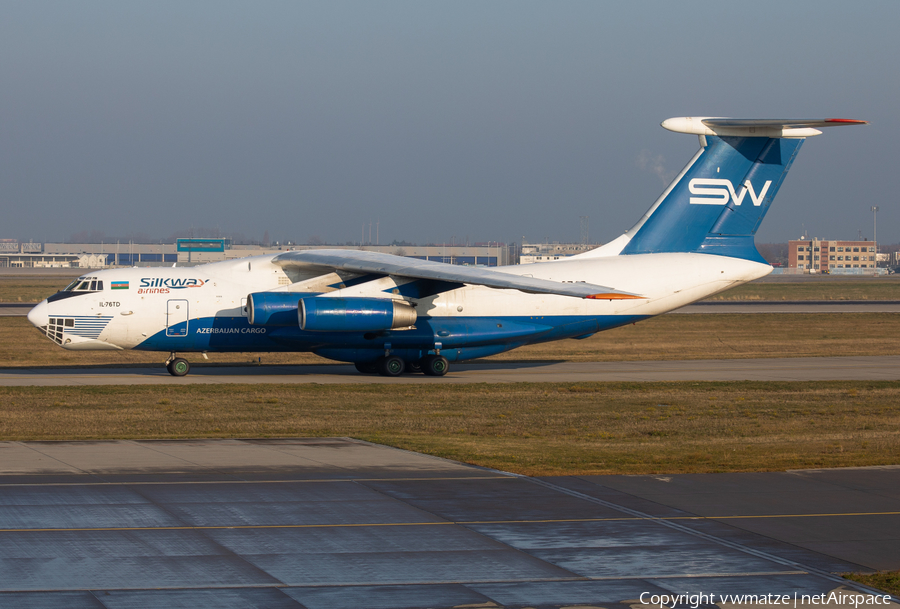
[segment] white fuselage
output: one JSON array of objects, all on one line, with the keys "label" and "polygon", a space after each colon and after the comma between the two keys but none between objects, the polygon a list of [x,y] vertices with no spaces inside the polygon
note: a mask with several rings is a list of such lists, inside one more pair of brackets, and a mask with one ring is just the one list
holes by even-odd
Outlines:
[{"label": "white fuselage", "polygon": [[[278,331],[247,324],[246,298],[253,292],[279,291],[324,297],[402,298],[391,290],[409,281],[386,276],[345,288],[336,274],[330,285],[320,277],[291,276],[280,266],[272,263],[273,256],[261,256],[183,268],[126,268],[95,271],[84,276],[103,283],[103,290],[61,293],[37,305],[28,318],[65,349],[137,349],[167,351],[219,351],[314,350],[326,348],[333,342],[352,348],[356,339],[325,338],[291,328]],[[643,296],[639,299],[591,300],[566,296],[527,294],[516,290],[466,286],[417,301],[418,324],[434,329],[453,344],[464,349],[468,343],[451,324],[464,322],[469,327],[481,320],[507,320],[511,323],[530,323],[541,329],[588,320],[600,320],[592,332],[667,312],[729,288],[766,275],[772,270],[768,265],[742,259],[694,253],[665,253],[624,256],[590,257],[495,269],[507,273],[557,281],[613,285],[618,289]],[[503,350],[532,342],[566,337],[565,333],[535,331],[532,338],[524,330],[517,340],[502,336]],[[490,335],[482,332],[476,344],[491,345]],[[409,339],[412,334],[393,333],[395,342]]]}]

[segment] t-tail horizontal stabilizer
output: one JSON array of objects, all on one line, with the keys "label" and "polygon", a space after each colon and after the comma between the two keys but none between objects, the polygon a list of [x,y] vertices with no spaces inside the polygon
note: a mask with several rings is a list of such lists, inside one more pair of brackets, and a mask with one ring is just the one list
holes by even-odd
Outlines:
[{"label": "t-tail horizontal stabilizer", "polygon": [[[754,246],[754,236],[806,137],[820,134],[823,127],[868,124],[864,121],[845,119],[743,119],[696,117],[680,117],[666,120],[661,125],[668,130],[700,135],[701,149],[637,224],[625,234],[624,245],[619,253],[623,255],[666,252],[706,253],[765,262]],[[611,255],[605,251],[596,255]]]},{"label": "t-tail horizontal stabilizer", "polygon": [[853,125],[868,124],[867,121],[834,118],[826,119],[741,119],[706,117],[678,117],[665,120],[660,124],[666,129],[674,132],[713,136],[788,138],[804,138],[821,134],[820,128]]}]

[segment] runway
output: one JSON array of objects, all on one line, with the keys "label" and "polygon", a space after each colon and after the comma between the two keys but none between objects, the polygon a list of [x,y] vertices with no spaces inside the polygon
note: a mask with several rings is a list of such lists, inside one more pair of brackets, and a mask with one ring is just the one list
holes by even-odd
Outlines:
[{"label": "runway", "polygon": [[55,386],[213,384],[232,383],[261,384],[371,384],[406,384],[427,383],[460,384],[483,383],[623,381],[632,382],[675,381],[805,381],[850,380],[900,381],[900,355],[847,357],[695,360],[638,361],[634,362],[499,362],[472,364],[452,364],[450,373],[440,378],[409,374],[394,378],[359,374],[352,365],[250,366],[242,367],[194,366],[187,377],[171,377],[163,366],[127,368],[0,368],[0,386]]},{"label": "runway", "polygon": [[864,591],[834,573],[900,567],[900,468],[880,468],[756,474],[527,478],[345,438],[312,439],[59,442],[1,442],[0,452],[0,606],[69,608],[284,607],[319,609],[597,605],[626,608],[638,605],[641,594],[813,594]]},{"label": "runway", "polygon": [[7,316],[12,317],[27,316],[28,312],[38,303],[0,303],[0,317]]}]

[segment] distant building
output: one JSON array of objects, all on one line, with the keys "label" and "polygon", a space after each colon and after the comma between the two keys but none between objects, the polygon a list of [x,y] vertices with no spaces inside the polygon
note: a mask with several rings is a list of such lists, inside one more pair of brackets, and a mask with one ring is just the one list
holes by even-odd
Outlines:
[{"label": "distant building", "polygon": [[523,243],[521,249],[519,259],[519,264],[527,264],[544,262],[563,259],[572,256],[594,249],[600,246],[595,244],[553,243]]},{"label": "distant building", "polygon": [[60,256],[66,255],[78,257],[78,263],[70,265],[85,268],[97,268],[131,266],[170,266],[175,263],[181,261],[174,244],[157,244],[117,243],[81,243],[77,244],[65,243],[43,243],[43,254]]},{"label": "distant building", "polygon": [[135,266],[142,267],[167,266],[187,266],[268,254],[275,254],[290,250],[333,249],[366,250],[452,264],[474,266],[499,266],[513,264],[516,247],[500,243],[480,244],[469,246],[451,244],[426,246],[408,245],[401,246],[389,245],[340,246],[336,245],[309,246],[305,245],[267,247],[251,245],[233,245],[230,239],[179,239],[173,244],[103,243],[99,244],[82,243],[78,244],[61,243],[23,244],[14,241],[0,242],[0,267],[39,268],[98,268]]},{"label": "distant building", "polygon": [[14,239],[0,239],[0,267],[21,268],[58,268],[77,267],[79,263],[79,256],[75,254],[44,253],[42,243],[25,242],[21,243]]},{"label": "distant building", "polygon": [[876,267],[876,243],[869,241],[843,241],[811,239],[789,240],[788,268],[814,273],[826,273],[850,269],[869,269],[873,271]]}]

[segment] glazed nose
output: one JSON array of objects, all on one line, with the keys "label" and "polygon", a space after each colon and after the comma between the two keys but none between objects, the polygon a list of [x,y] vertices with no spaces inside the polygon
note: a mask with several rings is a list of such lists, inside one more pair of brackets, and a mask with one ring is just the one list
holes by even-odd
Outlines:
[{"label": "glazed nose", "polygon": [[28,313],[27,318],[33,325],[39,328],[45,328],[49,323],[49,303],[45,300],[38,304]]}]

